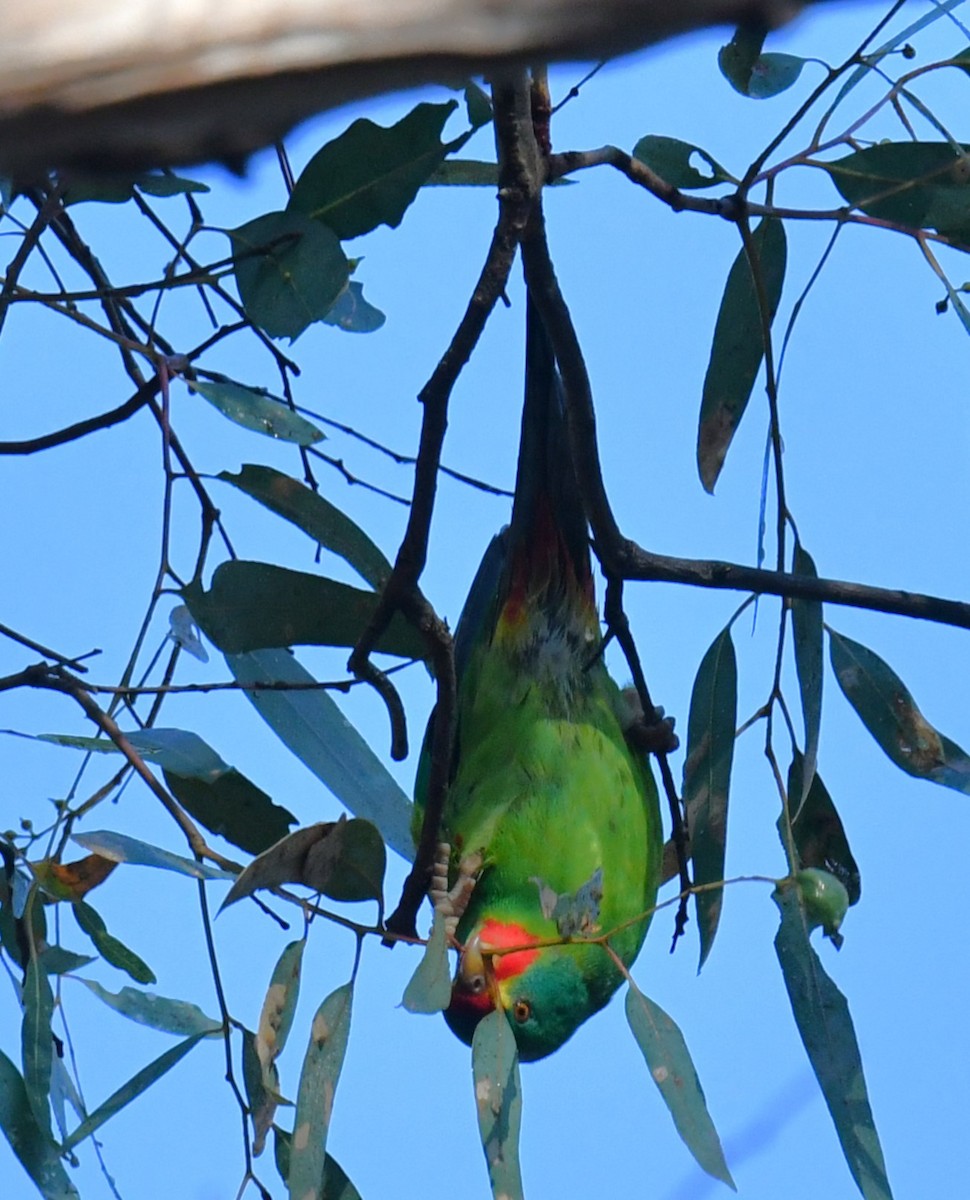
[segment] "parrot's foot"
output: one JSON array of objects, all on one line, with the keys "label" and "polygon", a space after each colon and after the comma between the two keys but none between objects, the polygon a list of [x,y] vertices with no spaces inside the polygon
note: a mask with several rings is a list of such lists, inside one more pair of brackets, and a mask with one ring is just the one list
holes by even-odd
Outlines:
[{"label": "parrot's foot", "polygon": [[458,924],[468,905],[483,864],[482,854],[477,852],[462,859],[458,867],[458,875],[455,883],[449,890],[448,881],[451,847],[447,842],[438,843],[429,894],[436,912],[441,912],[445,919],[445,929],[450,940],[454,939]]},{"label": "parrot's foot", "polygon": [[665,710],[658,706],[649,715],[644,712],[636,690],[632,687],[623,689],[621,695],[623,710],[620,715],[624,734],[631,748],[646,753],[667,754],[677,750],[680,743],[674,731],[675,718],[665,716]]}]

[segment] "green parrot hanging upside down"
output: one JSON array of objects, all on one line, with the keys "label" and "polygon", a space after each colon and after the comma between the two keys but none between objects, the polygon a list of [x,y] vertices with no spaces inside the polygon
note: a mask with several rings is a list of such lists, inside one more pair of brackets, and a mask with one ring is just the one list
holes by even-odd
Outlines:
[{"label": "green parrot hanging upside down", "polygon": [[[526,389],[512,523],[493,540],[481,563],[456,631],[458,713],[452,774],[440,832],[445,858],[438,864],[431,894],[462,951],[445,1020],[458,1037],[470,1044],[478,1021],[499,1004],[509,1016],[522,1060],[538,1060],[559,1048],[590,1015],[604,1006],[623,979],[607,948],[588,939],[618,929],[609,944],[627,967],[642,947],[648,920],[635,920],[655,903],[661,864],[661,825],[656,788],[644,754],[629,748],[625,731],[637,715],[603,665],[586,521],[567,444],[561,385],[548,337],[530,302],[527,321]],[[427,778],[426,753],[416,784],[416,829],[420,829]],[[489,952],[515,946],[508,955]]]}]

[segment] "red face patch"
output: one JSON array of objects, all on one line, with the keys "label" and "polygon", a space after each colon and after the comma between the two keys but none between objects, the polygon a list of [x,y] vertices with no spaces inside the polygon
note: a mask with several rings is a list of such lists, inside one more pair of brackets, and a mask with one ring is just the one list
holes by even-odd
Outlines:
[{"label": "red face patch", "polygon": [[[478,936],[481,948],[500,949],[506,947],[519,947],[534,943],[536,939],[522,927],[513,923],[503,923],[490,918],[482,926]],[[526,970],[538,956],[539,949],[524,949],[494,957],[492,962],[495,978],[500,981],[517,976]]]}]

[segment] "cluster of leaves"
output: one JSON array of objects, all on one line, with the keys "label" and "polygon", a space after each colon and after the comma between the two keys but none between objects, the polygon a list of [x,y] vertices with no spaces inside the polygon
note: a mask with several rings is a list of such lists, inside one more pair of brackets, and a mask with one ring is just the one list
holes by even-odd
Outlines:
[{"label": "cluster of leaves", "polygon": [[[235,880],[224,903],[296,884],[340,902],[378,902],[377,920],[369,925],[338,918],[359,936],[382,931],[385,846],[412,857],[409,800],[322,686],[291,653],[292,646],[354,647],[372,618],[391,565],[369,536],[315,488],[267,466],[251,463],[217,477],[349,564],[366,587],[232,556],[203,584],[204,552],[190,580],[176,580],[184,607],[173,614],[171,637],[179,650],[205,655],[192,623],[223,654],[230,673],[270,727],[356,817],[291,831],[296,818],[192,733],[153,726],[115,737],[46,739],[84,752],[131,753],[160,769],[167,790],[188,819],[254,858],[244,869],[228,860],[183,857],[111,831],[72,835],[72,815],[59,813],[50,852],[33,858],[34,834],[7,838],[0,886],[2,951],[23,977],[22,1067],[0,1054],[0,1124],[41,1194],[59,1198],[76,1194],[61,1160],[206,1038],[224,1037],[241,1068],[253,1138],[246,1151],[259,1154],[273,1131],[276,1164],[291,1196],[352,1200],[357,1192],[325,1147],[333,1098],[347,1044],[356,971],[321,1003],[312,1021],[289,1131],[275,1119],[284,1100],[276,1062],[293,1027],[307,935],[285,946],[272,975],[256,1030],[143,989],[156,981],[148,965],[112,933],[86,897],[120,864],[170,870],[197,882]],[[786,224],[799,216],[770,206],[778,176],[801,166],[824,170],[844,204],[832,215],[836,236],[847,221],[894,228],[914,237],[933,268],[932,243],[970,250],[970,174],[967,151],[932,117],[942,141],[901,140],[862,145],[857,124],[828,139],[824,130],[856,84],[935,18],[930,14],[827,78],[798,111],[799,120],[837,84],[841,86],[806,149],[766,168],[769,153],[740,178],[696,146],[658,134],[641,138],[632,157],[673,188],[689,193],[720,187],[735,205],[762,184],[770,197],[753,229],[739,218],[743,244],[726,283],[700,406],[696,457],[701,484],[712,492],[762,371],[771,397],[779,384],[772,329],[787,282]],[[465,95],[469,129],[448,142],[441,135],[457,103],[420,104],[390,129],[362,119],[318,152],[295,181],[285,210],[266,213],[231,231],[230,268],[248,328],[267,339],[294,339],[319,320],[356,333],[377,329],[384,316],[366,302],[342,243],[385,224],[394,228],[424,185],[495,185],[496,164],[449,160],[492,115],[485,93],[470,84]],[[790,746],[777,826],[788,870],[773,892],[781,916],[775,945],[794,1015],[855,1180],[867,1200],[891,1196],[847,1004],[808,937],[816,925],[838,946],[845,909],[861,899],[861,879],[841,818],[817,768],[826,629],[821,602],[794,598],[782,611],[779,651],[791,640],[804,724],[797,737],[776,678],[763,711],[771,749],[775,711],[785,719]],[[691,698],[682,792],[690,833],[701,966],[711,953],[723,907],[729,787],[737,725],[737,663],[731,632],[736,613],[702,659]],[[838,684],[880,746],[903,771],[959,791],[970,791],[969,756],[927,722],[904,684],[878,655],[828,628],[830,662]],[[56,1046],[52,981],[68,975],[118,1013],[181,1038],[93,1111],[86,1111]],[[733,1184],[682,1034],[672,1019],[631,982],[625,1000],[629,1024],[679,1133],[705,1171]],[[482,1142],[495,1195],[522,1195],[517,1146],[522,1101],[514,1038],[504,1013],[494,1013],[476,1029],[473,1058]],[[309,452],[324,435],[291,401],[195,366],[187,374],[193,389],[230,420]],[[756,100],[778,95],[801,80],[807,60],[763,51],[764,31],[743,29],[721,50],[720,67],[733,87]],[[63,205],[182,195],[192,204],[202,185],[154,173],[118,182],[62,180],[51,187]],[[438,1012],[450,998],[448,951],[443,922],[437,919],[403,1003],[412,1012]],[[47,917],[68,907],[96,953],[139,985],[114,993],[77,974],[94,958],[62,946]],[[405,661],[426,659],[425,640],[398,616],[375,648]],[[905,99],[919,109],[910,83],[929,69],[967,69],[965,54],[895,80],[885,103]],[[779,570],[785,566],[785,532],[794,525],[781,493],[779,460]],[[190,263],[183,284],[217,287],[217,271]],[[790,573],[815,579],[812,558],[796,540]],[[937,270],[952,305],[970,330],[961,293]],[[88,852],[76,862],[61,861],[71,838]],[[9,207],[18,189],[7,185],[0,198]],[[322,911],[305,902],[308,923]]]}]

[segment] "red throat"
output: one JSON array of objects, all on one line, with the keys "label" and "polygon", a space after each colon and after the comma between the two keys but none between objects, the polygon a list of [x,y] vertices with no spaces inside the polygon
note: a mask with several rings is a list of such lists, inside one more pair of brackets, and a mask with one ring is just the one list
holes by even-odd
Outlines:
[{"label": "red throat", "polygon": [[[508,947],[526,947],[537,939],[525,929],[516,923],[506,923],[490,918],[484,922],[474,938],[480,949],[498,950]],[[511,953],[498,955],[491,959],[491,969],[497,983],[516,977],[526,970],[538,956],[539,949],[515,949]],[[488,987],[481,991],[473,991],[456,982],[452,997],[452,1005],[482,1017],[493,1008],[493,1001]]]}]

